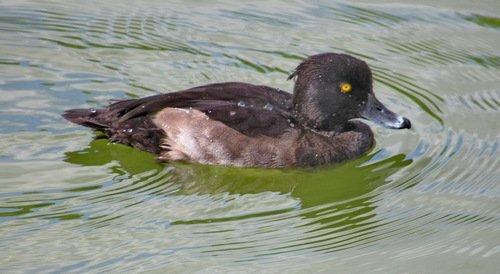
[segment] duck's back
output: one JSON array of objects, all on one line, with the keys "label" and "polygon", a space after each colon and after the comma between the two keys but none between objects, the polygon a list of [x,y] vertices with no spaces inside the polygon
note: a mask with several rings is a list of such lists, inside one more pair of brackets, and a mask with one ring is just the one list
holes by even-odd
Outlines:
[{"label": "duck's back", "polygon": [[234,129],[248,136],[264,136],[275,137],[281,135],[290,125],[292,117],[292,101],[291,94],[280,90],[265,86],[260,86],[236,82],[229,82],[206,85],[176,92],[156,95],[138,99],[121,100],[113,103],[105,109],[74,109],[66,111],[63,115],[64,118],[74,123],[104,131],[112,141],[133,146],[152,153],[159,153],[164,133],[153,120],[155,114],[166,108],[178,108],[199,110],[207,115],[209,119],[217,120]]}]

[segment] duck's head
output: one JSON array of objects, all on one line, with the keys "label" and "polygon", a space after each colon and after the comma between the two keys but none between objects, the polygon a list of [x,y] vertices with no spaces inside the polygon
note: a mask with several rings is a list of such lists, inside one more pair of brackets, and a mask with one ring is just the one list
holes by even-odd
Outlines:
[{"label": "duck's head", "polygon": [[294,109],[294,116],[300,124],[316,130],[325,131],[341,130],[351,118],[365,118],[389,128],[397,129],[410,128],[411,124],[409,120],[387,109],[373,94],[371,70],[365,62],[349,55],[332,53],[324,53],[309,57],[300,64],[289,78],[296,77],[293,97]]}]

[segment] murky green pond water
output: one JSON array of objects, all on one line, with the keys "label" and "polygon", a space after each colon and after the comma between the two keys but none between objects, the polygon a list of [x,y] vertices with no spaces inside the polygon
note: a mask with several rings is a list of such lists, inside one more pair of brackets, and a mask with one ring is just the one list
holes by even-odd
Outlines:
[{"label": "murky green pond water", "polygon": [[[223,273],[227,272],[348,273],[497,273],[500,266],[500,171],[499,149],[500,107],[500,3],[493,1],[426,1],[416,5],[410,1],[320,2],[310,3],[283,1],[242,2],[228,1],[0,1],[0,273],[93,272]],[[411,131],[391,131],[372,124],[378,144],[366,156],[339,166],[304,170],[268,170],[157,163],[152,155],[127,147],[108,143],[89,130],[64,121],[59,115],[67,108],[104,106],[110,98],[138,97],[182,89],[211,82],[242,81],[269,85],[291,91],[293,83],[285,78],[305,56],[326,51],[346,52],[366,60],[374,70],[376,94],[389,108],[411,119],[414,126]]]}]

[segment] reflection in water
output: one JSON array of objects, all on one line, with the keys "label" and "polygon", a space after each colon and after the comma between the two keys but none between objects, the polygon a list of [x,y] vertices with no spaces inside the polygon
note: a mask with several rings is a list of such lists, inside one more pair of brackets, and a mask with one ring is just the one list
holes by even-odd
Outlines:
[{"label": "reflection in water", "polygon": [[[219,227],[253,224],[263,229],[260,233],[247,235],[249,239],[242,241],[239,234],[221,239],[200,248],[201,253],[224,255],[228,252],[245,252],[257,257],[307,250],[323,252],[330,252],[356,246],[367,245],[377,239],[372,237],[378,227],[383,225],[373,212],[376,207],[373,201],[377,199],[377,188],[387,183],[387,178],[412,162],[399,155],[362,165],[370,156],[335,167],[289,170],[257,169],[247,169],[174,163],[173,166],[156,162],[154,156],[122,145],[110,145],[106,139],[96,139],[86,149],[67,153],[64,161],[84,167],[107,166],[114,177],[111,181],[56,191],[22,193],[22,200],[30,204],[23,207],[4,207],[11,210],[18,209],[15,214],[2,213],[1,217],[16,216],[21,219],[56,219],[61,221],[76,219],[85,220],[85,225],[74,228],[78,230],[98,229],[116,225],[122,218],[131,219],[151,200],[158,200],[167,210],[182,211],[184,206],[191,204],[190,214],[173,214],[163,217],[161,222],[170,227],[201,227],[209,225],[212,229],[196,232],[202,234],[214,234],[213,226],[217,226],[217,233],[225,233]],[[284,227],[288,226],[294,233],[277,235],[272,239],[268,239],[269,233],[276,233]],[[20,196],[14,195],[10,199],[14,204]],[[89,210],[90,203],[93,209]]]},{"label": "reflection in water", "polygon": [[172,181],[180,186],[175,195],[196,195],[226,193],[243,195],[269,191],[281,193],[290,193],[301,201],[301,207],[305,208],[353,198],[363,195],[381,185],[386,184],[385,180],[403,167],[410,165],[413,160],[406,160],[404,155],[398,155],[366,165],[358,166],[366,161],[367,157],[334,167],[326,167],[306,169],[258,169],[186,164],[176,162],[163,164],[156,161],[155,156],[121,145],[109,144],[107,140],[97,139],[92,142],[90,147],[80,151],[66,153],[66,162],[87,166],[101,165],[115,161],[119,161],[119,165],[113,165],[111,171],[119,177],[127,174],[128,179],[138,175],[142,181],[141,173],[156,174],[161,173],[166,169]]},{"label": "reflection in water", "polygon": [[[298,226],[303,232],[299,235],[286,235],[268,252],[259,252],[259,256],[302,249],[332,251],[347,248],[351,245],[359,246],[373,242],[373,230],[383,224],[375,217],[373,200],[378,196],[376,189],[387,183],[387,178],[413,162],[402,155],[397,155],[368,164],[362,165],[368,157],[334,167],[326,167],[310,169],[281,170],[265,169],[247,169],[218,166],[209,166],[175,163],[162,165],[156,162],[151,155],[120,145],[109,145],[105,139],[93,140],[90,147],[81,151],[66,153],[66,162],[87,166],[101,165],[114,161],[120,161],[110,169],[119,178],[125,178],[131,182],[125,187],[118,190],[103,190],[88,197],[89,201],[95,202],[115,199],[117,194],[121,198],[129,192],[139,193],[171,199],[172,195],[180,197],[206,197],[208,214],[185,216],[165,220],[173,226],[182,226],[236,222],[254,222],[267,224],[268,229],[279,230],[283,223],[276,220],[291,220],[300,219],[299,223],[291,226]],[[213,245],[208,252],[214,253],[243,248],[240,241],[234,238],[234,243],[226,239],[221,250],[220,243]],[[277,199],[292,200],[279,207],[266,207],[259,204],[259,196],[264,200],[270,195],[275,195]],[[249,203],[244,210],[234,210],[238,205],[238,200],[245,196],[257,199],[243,200]],[[129,206],[140,206],[139,202]],[[164,189],[174,190],[165,193]],[[273,228],[273,222],[277,227]]]}]

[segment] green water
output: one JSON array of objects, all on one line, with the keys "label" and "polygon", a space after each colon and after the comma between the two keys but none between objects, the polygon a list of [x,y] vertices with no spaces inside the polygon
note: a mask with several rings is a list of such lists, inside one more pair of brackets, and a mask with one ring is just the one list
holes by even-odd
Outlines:
[{"label": "green water", "polygon": [[[419,1],[375,1],[353,2],[322,1],[311,3],[283,1],[242,2],[232,1],[138,1],[0,1],[0,251],[0,273],[135,272],[177,273],[305,273],[497,273],[500,266],[500,162],[499,158],[500,98],[500,4],[496,1]],[[372,124],[377,144],[367,155],[342,165],[300,170],[246,169],[157,162],[153,155],[97,138],[93,131],[68,123],[59,116],[66,108],[103,107],[109,99],[138,97],[178,90],[211,82],[240,81],[263,84],[290,91],[294,83],[285,79],[305,56],[328,51],[345,52],[366,60],[373,69],[377,97],[392,110],[412,120],[412,130],[394,131]]]}]

